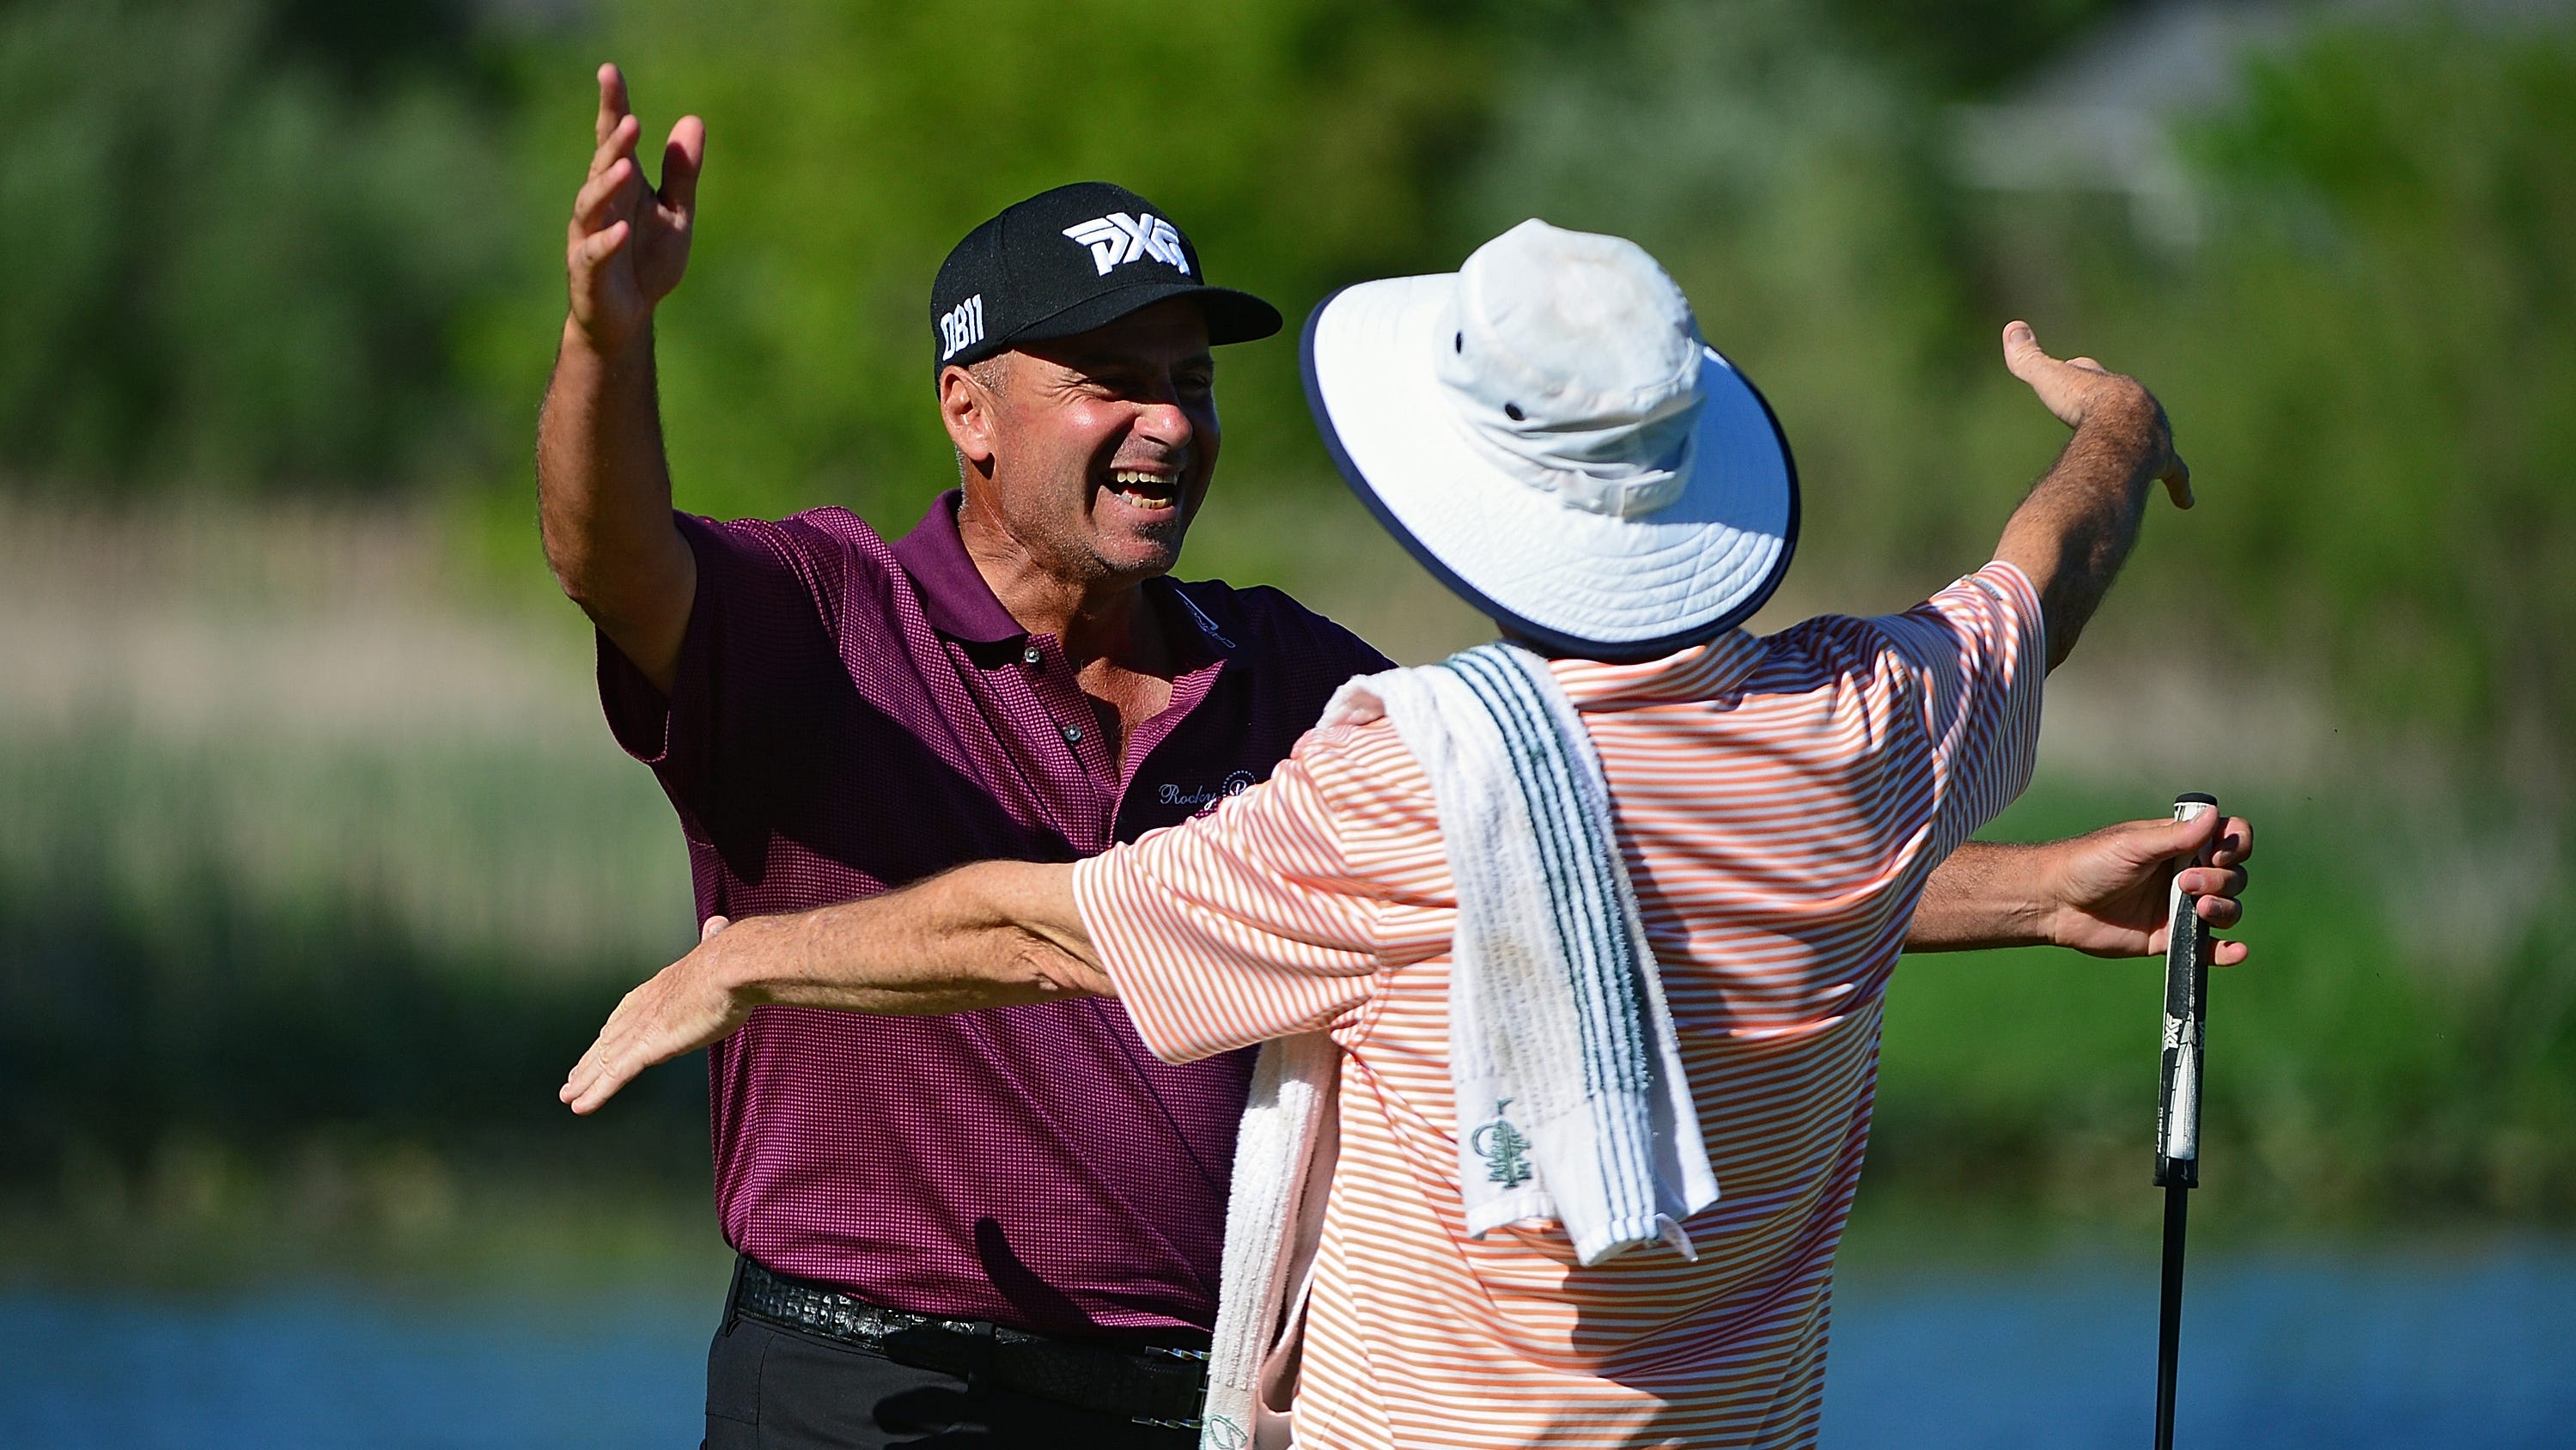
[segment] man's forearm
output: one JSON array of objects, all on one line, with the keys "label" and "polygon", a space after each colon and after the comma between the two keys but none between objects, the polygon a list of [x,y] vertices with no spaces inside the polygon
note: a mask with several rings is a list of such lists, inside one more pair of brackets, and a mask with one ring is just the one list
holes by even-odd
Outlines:
[{"label": "man's forearm", "polygon": [[723,930],[702,947],[717,984],[747,1003],[821,1007],[884,1015],[926,1015],[1110,992],[1073,907],[1069,866],[995,862],[960,868],[903,890],[791,916],[746,919]]},{"label": "man's forearm", "polygon": [[2087,414],[2056,462],[2010,518],[1995,555],[2021,567],[2037,588],[2046,625],[2047,665],[2052,669],[2067,657],[2134,547],[2148,497],[2166,455],[2161,411],[2145,390],[2133,387],[2128,394],[2114,394]]},{"label": "man's forearm", "polygon": [[659,688],[670,689],[695,585],[695,557],[673,523],[671,489],[658,414],[652,340],[649,329],[614,354],[601,351],[577,323],[567,319],[540,420],[537,456],[541,532],[548,561],[563,589]]},{"label": "man's forearm", "polygon": [[1929,876],[1908,929],[1905,951],[1936,952],[2051,944],[2047,928],[2053,905],[2039,898],[2035,856],[2043,847],[1972,841],[1962,845]]},{"label": "man's forearm", "polygon": [[626,995],[558,1093],[578,1113],[593,1112],[642,1069],[729,1037],[761,1005],[826,1007],[879,1015],[927,1015],[1115,993],[1085,937],[1072,895],[1070,866],[995,862],[964,867],[898,892],[791,916],[752,917],[711,932],[696,949]]}]

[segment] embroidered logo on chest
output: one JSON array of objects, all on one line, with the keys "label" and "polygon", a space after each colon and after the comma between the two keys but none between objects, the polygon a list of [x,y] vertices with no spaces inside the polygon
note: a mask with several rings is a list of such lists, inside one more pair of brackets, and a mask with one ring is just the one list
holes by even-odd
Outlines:
[{"label": "embroidered logo on chest", "polygon": [[1194,807],[1197,814],[1207,814],[1223,799],[1242,793],[1257,782],[1253,773],[1247,770],[1237,770],[1228,775],[1220,783],[1195,787],[1184,787],[1175,783],[1163,783],[1157,793],[1158,803],[1166,805],[1181,805]]}]

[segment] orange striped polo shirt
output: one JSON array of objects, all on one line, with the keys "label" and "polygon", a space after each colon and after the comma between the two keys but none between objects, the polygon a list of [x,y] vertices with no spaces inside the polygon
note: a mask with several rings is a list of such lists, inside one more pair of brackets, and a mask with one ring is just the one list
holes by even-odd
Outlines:
[{"label": "orange striped polo shirt", "polygon": [[1927,873],[2026,785],[2035,753],[2044,662],[2039,604],[2025,575],[1998,561],[1898,617],[1821,617],[1761,639],[1739,632],[1647,664],[1551,663],[1592,735],[1614,804],[1617,836],[1659,966],[1722,1198],[1687,1223],[1697,1262],[1651,1245],[1587,1270],[1558,1225],[1519,1225],[1471,1240],[1464,1230],[1446,1040],[1454,890],[1427,777],[1387,723],[1310,732],[1271,778],[1203,817],[1078,864],[1073,883],[1083,921],[1146,1044],[1168,1061],[1190,1060],[1276,1037],[1326,1029],[1343,1049],[1339,1157],[1314,1268],[1295,1425],[1301,1447],[1800,1446],[1815,1441],[1821,1404],[1832,1257],[1858,1180],[1869,1124],[1884,990]]}]

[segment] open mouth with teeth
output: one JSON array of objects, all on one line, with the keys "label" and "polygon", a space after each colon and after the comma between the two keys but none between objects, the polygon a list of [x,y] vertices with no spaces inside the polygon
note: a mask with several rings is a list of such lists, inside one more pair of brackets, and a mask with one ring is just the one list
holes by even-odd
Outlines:
[{"label": "open mouth with teeth", "polygon": [[1180,481],[1177,476],[1142,470],[1112,469],[1108,486],[1115,496],[1130,507],[1143,512],[1160,512],[1177,508],[1180,501]]}]

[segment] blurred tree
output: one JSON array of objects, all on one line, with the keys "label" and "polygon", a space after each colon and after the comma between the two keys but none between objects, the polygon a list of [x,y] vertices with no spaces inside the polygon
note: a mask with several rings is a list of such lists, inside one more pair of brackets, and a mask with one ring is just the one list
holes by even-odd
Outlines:
[{"label": "blurred tree", "polygon": [[[699,269],[665,326],[666,386],[685,493],[715,511],[774,511],[831,497],[899,516],[945,473],[943,449],[914,389],[922,285],[949,239],[1014,196],[1078,175],[1114,175],[1162,199],[1191,225],[1220,275],[1274,295],[1294,316],[1330,287],[1363,275],[1446,266],[1483,233],[1456,201],[1480,161],[1498,109],[1528,109],[1495,60],[1516,53],[1541,71],[1560,48],[1599,54],[1599,34],[1744,36],[1740,5],[1542,0],[1265,0],[1185,14],[1120,0],[1067,18],[1033,0],[978,6],[787,0],[750,14],[655,2],[567,14],[585,49],[483,29],[469,0],[27,0],[0,8],[0,114],[18,139],[0,163],[0,194],[41,224],[15,234],[0,290],[0,465],[24,481],[386,487],[514,450],[539,367],[525,339],[554,305],[548,218],[577,174],[586,61],[601,48],[629,59],[645,106],[709,112],[718,141]],[[1302,420],[1290,346],[1228,355],[1237,475],[1324,476]],[[1973,32],[1980,56],[2023,55],[2095,0],[1988,0],[1974,26],[1936,26],[1904,0],[1842,0],[1857,29],[1896,50]],[[1884,87],[1849,56],[1804,97],[1839,113]],[[1700,198],[1656,189],[1691,166],[1658,156],[1638,200],[1671,215]],[[1761,83],[1762,60],[1721,57],[1714,88]],[[494,144],[512,113],[533,117],[515,167]],[[1668,87],[1695,79],[1669,55],[1644,54]]]},{"label": "blurred tree", "polygon": [[467,0],[274,0],[265,20],[269,46],[281,56],[315,63],[357,88],[368,88],[405,75],[431,74],[453,79],[469,79],[482,73],[475,24],[477,6]]},{"label": "blurred tree", "polygon": [[0,467],[36,486],[132,485],[162,478],[265,487],[301,482],[377,488],[449,462],[479,431],[453,368],[448,332],[462,303],[493,286],[519,223],[494,204],[504,160],[495,129],[447,88],[421,81],[346,88],[297,53],[271,11],[225,0],[158,5],[37,0],[0,11],[0,208],[13,218],[0,271]]},{"label": "blurred tree", "polygon": [[1829,0],[1824,9],[1842,21],[1860,41],[1938,91],[1973,94],[1993,91],[2043,60],[2115,11],[2141,8],[2141,0]]},{"label": "blurred tree", "polygon": [[2197,263],[2175,277],[2130,273],[2098,279],[2104,311],[2121,317],[2206,456],[2226,466],[2213,480],[2230,526],[2196,542],[2195,572],[2218,566],[2257,630],[2248,653],[2318,662],[2364,714],[2462,749],[2523,791],[2525,808],[2556,811],[2576,769],[2576,322],[2576,39],[2563,32],[2480,33],[2436,23],[2327,33],[2297,56],[2256,66],[2241,110],[2193,133],[2193,151],[2225,197],[2224,229]]}]

